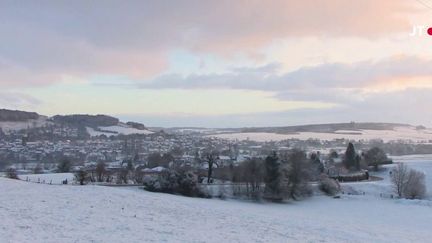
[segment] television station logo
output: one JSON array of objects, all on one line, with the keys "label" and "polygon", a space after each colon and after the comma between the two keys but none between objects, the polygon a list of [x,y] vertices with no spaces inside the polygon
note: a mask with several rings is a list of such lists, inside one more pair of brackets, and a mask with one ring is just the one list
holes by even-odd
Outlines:
[{"label": "television station logo", "polygon": [[424,25],[413,25],[412,31],[411,31],[409,35],[412,37],[419,36],[423,36],[427,35],[432,36],[432,27],[428,27]]}]

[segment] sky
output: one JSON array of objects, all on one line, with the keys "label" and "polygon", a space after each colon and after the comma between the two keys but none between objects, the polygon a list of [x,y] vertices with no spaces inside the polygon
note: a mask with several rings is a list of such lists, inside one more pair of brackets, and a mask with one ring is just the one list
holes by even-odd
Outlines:
[{"label": "sky", "polygon": [[164,0],[93,0],[63,1],[59,0],[17,1],[0,0],[0,108],[34,111],[44,115],[69,114],[105,114],[158,127],[190,126],[197,127],[231,127],[274,126],[357,121],[407,123],[432,127],[432,35],[428,35],[428,28],[432,27],[432,0],[367,0],[357,1],[335,0],[221,0],[217,1],[195,0],[172,1]]}]

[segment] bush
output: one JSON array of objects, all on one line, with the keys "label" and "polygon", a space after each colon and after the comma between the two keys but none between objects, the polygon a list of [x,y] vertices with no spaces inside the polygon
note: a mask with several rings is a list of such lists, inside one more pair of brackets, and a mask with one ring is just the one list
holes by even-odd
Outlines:
[{"label": "bush", "polygon": [[78,170],[80,171],[75,172],[74,176],[75,176],[76,181],[80,183],[80,185],[84,185],[89,179],[88,172],[83,169]]},{"label": "bush", "polygon": [[6,172],[6,177],[10,179],[19,179],[15,168],[8,168]]},{"label": "bush", "polygon": [[59,163],[57,167],[57,171],[60,173],[65,173],[70,172],[72,166],[72,162],[67,158],[63,158]]},{"label": "bush", "polygon": [[34,174],[43,174],[44,171],[41,165],[42,164],[37,164],[33,171]]},{"label": "bush", "polygon": [[174,194],[178,194],[186,196],[195,197],[206,197],[206,195],[199,189],[198,184],[198,178],[193,172],[189,171],[184,171],[180,172],[172,170],[167,170],[162,172],[156,176],[144,176],[143,183],[146,190],[154,192],[161,192]]},{"label": "bush", "polygon": [[116,184],[128,184],[129,174],[129,170],[126,168],[121,168],[116,174]]},{"label": "bush", "polygon": [[405,185],[403,194],[405,198],[410,199],[422,199],[424,198],[426,194],[425,175],[421,172],[414,170],[411,169],[408,174],[406,185]]},{"label": "bush", "polygon": [[319,189],[327,195],[332,196],[333,196],[340,192],[340,184],[335,180],[328,177],[322,177],[319,183]]},{"label": "bush", "polygon": [[379,167],[380,166],[384,164],[391,164],[392,162],[393,161],[389,160],[386,154],[381,148],[375,147],[365,152],[367,153],[364,154],[365,163],[366,162],[368,166],[373,166],[375,171],[378,171]]}]

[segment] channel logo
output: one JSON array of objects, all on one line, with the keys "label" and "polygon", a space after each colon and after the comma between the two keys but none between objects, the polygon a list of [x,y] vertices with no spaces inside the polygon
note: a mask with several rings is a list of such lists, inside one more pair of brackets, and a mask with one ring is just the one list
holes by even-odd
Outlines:
[{"label": "channel logo", "polygon": [[413,36],[422,36],[427,35],[432,36],[432,27],[427,27],[423,25],[414,25],[410,34],[408,35]]}]

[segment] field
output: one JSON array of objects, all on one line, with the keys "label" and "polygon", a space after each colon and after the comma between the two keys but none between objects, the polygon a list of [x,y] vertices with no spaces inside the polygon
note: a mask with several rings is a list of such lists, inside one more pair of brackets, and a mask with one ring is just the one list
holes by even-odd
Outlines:
[{"label": "field", "polygon": [[50,184],[62,184],[63,181],[67,179],[68,183],[73,181],[74,177],[73,173],[55,173],[51,174],[39,174],[19,175],[20,179],[25,181],[32,182]]},{"label": "field", "polygon": [[351,131],[347,130],[340,130],[333,132],[302,132],[290,134],[284,134],[261,132],[237,133],[229,133],[210,135],[209,136],[232,140],[251,140],[260,142],[273,141],[278,141],[288,139],[297,139],[306,140],[308,139],[331,140],[343,138],[351,140],[364,140],[381,139],[385,142],[396,140],[409,140],[415,142],[427,142],[432,141],[432,132],[430,129],[418,130],[412,127],[398,127],[393,130],[355,130]]},{"label": "field", "polygon": [[[389,173],[392,168],[397,165],[387,165],[382,169],[378,172],[371,172],[371,175],[377,176],[383,179],[378,181],[357,183],[342,183],[343,186],[347,192],[352,192],[360,194],[365,193],[369,196],[372,196],[377,198],[384,197],[390,198],[392,194],[395,196],[391,183]],[[427,199],[432,201],[432,155],[411,155],[407,156],[391,156],[395,163],[403,162],[410,168],[415,169],[422,172],[426,175],[426,183],[428,191],[427,194]],[[431,201],[426,203],[432,203]]]},{"label": "field", "polygon": [[[259,203],[231,200],[209,199],[200,199],[146,192],[138,188],[116,188],[99,186],[51,185],[31,183],[0,178],[0,226],[1,242],[349,242],[428,242],[432,236],[430,229],[432,222],[432,200],[398,200],[380,196],[379,193],[393,193],[387,179],[388,169],[377,174],[384,176],[384,181],[343,184],[344,190],[349,191],[365,192],[365,194],[353,195],[343,194],[339,200],[320,195],[301,201],[292,201],[285,204]],[[430,176],[432,172],[432,156],[410,157],[395,158],[396,161],[405,161],[410,167],[421,169]],[[429,193],[432,187],[430,178],[428,178]]]}]

